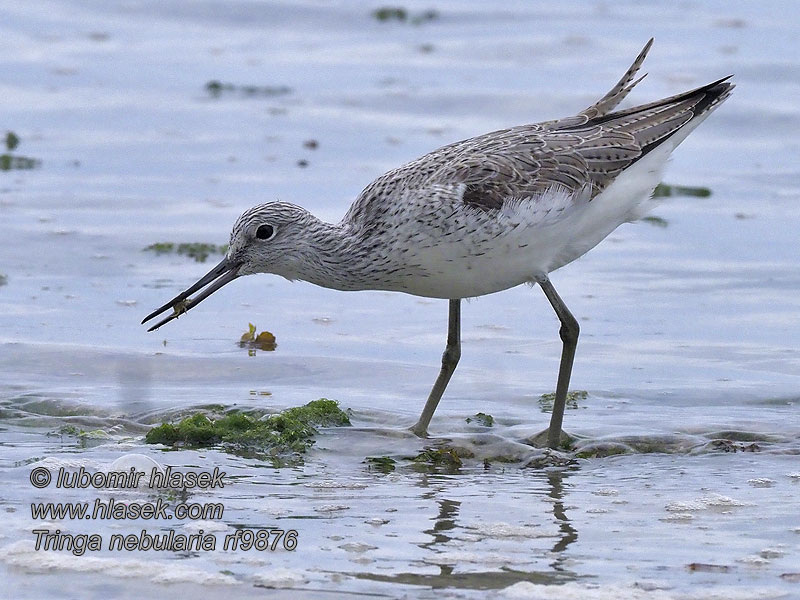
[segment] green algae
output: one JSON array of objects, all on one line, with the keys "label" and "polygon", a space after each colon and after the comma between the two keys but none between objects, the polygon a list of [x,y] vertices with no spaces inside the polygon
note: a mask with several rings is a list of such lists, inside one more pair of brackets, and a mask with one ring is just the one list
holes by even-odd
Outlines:
[{"label": "green algae", "polygon": [[709,188],[705,187],[687,186],[675,185],[660,183],[655,189],[653,193],[654,198],[677,196],[702,197],[710,197],[712,192]]},{"label": "green algae", "polygon": [[740,452],[757,452],[761,451],[761,447],[755,442],[749,444],[736,442],[729,439],[714,439],[704,446],[703,449],[708,451],[733,453]]},{"label": "green algae", "polygon": [[51,436],[69,436],[78,437],[84,434],[85,431],[73,425],[64,425],[57,430],[51,432],[46,435]]},{"label": "green algae", "polygon": [[260,416],[237,411],[212,419],[202,412],[186,417],[176,424],[164,423],[151,429],[145,436],[146,443],[194,447],[220,446],[224,449],[237,453],[241,451],[265,454],[274,457],[285,457],[293,455],[299,459],[314,443],[317,427],[340,426],[351,425],[347,413],[341,410],[336,401],[323,398],[299,407],[293,407],[276,414]]},{"label": "green algae", "polygon": [[761,433],[738,430],[722,430],[706,434],[713,439],[725,439],[738,442],[762,442],[777,441],[775,437]]},{"label": "green algae", "polygon": [[[546,448],[548,444],[549,429],[546,429],[525,439],[524,443],[537,448]],[[577,438],[562,430],[559,437],[558,449],[567,452],[572,451],[577,441]],[[549,409],[552,410],[552,405]]]},{"label": "green algae", "polygon": [[10,154],[20,145],[20,138],[14,132],[8,131],[5,136],[4,141],[7,152],[0,154],[0,171],[21,170],[27,170],[39,167],[42,164],[40,160],[18,155]]},{"label": "green algae", "polygon": [[656,216],[646,216],[640,219],[643,222],[662,228],[668,227],[669,223],[666,219]]},{"label": "green algae", "polygon": [[410,459],[416,470],[425,472],[442,473],[457,473],[463,464],[461,458],[470,458],[474,455],[468,451],[449,446],[443,446],[436,448],[427,448]]},{"label": "green algae", "polygon": [[250,97],[259,96],[274,96],[287,95],[292,93],[293,89],[284,85],[273,86],[267,85],[241,85],[229,83],[224,83],[217,80],[213,80],[206,83],[205,88],[206,92],[214,98],[218,98],[225,94],[234,93]]},{"label": "green algae", "polygon": [[399,7],[383,6],[372,11],[372,17],[381,22],[388,22],[393,21],[406,23],[407,22],[413,25],[421,25],[439,18],[439,13],[435,10],[427,10],[417,13],[412,14],[403,7]]},{"label": "green algae", "polygon": [[408,13],[404,8],[398,7],[383,7],[376,9],[372,12],[372,16],[379,21],[389,21],[393,20],[398,21],[405,21],[408,17]]},{"label": "green algae", "polygon": [[566,469],[564,468],[574,469],[578,467],[578,461],[572,456],[548,449],[546,449],[543,453],[530,459],[523,467],[528,468],[541,470],[552,469]]},{"label": "green algae", "polygon": [[348,426],[351,424],[348,414],[338,407],[338,402],[324,398],[321,398],[300,407],[292,407],[276,416],[305,422],[319,426]]},{"label": "green algae", "polygon": [[16,149],[19,144],[20,140],[18,136],[13,132],[10,131],[6,133],[5,142],[6,147],[8,151],[12,151]]},{"label": "green algae", "polygon": [[174,253],[192,258],[197,262],[205,262],[210,254],[225,254],[229,246],[196,242],[188,243],[158,242],[148,245],[142,251],[153,252],[158,255]]},{"label": "green algae", "polygon": [[103,429],[85,430],[71,424],[61,426],[58,430],[49,432],[45,435],[52,437],[69,438],[74,438],[77,446],[83,449],[99,445],[108,441],[113,436]]},{"label": "green algae", "polygon": [[172,253],[175,249],[175,244],[170,242],[159,242],[151,244],[143,249],[143,251],[149,251],[154,252],[157,254],[161,254]]},{"label": "green algae", "polygon": [[36,168],[41,164],[39,160],[21,156],[17,156],[6,153],[0,155],[0,170],[4,171],[15,170],[28,170]]},{"label": "green algae", "polygon": [[374,470],[381,473],[386,474],[393,472],[396,467],[396,461],[392,458],[388,456],[382,456],[380,457],[367,457],[364,462],[367,464],[370,470]]},{"label": "green algae", "polygon": [[599,441],[586,444],[580,447],[575,453],[575,457],[583,459],[596,458],[602,458],[624,454],[629,454],[634,452],[633,448],[625,444],[611,441]]},{"label": "green algae", "polygon": [[410,21],[411,25],[421,25],[428,22],[436,20],[439,18],[439,13],[435,10],[426,10],[411,16]]},{"label": "green algae", "polygon": [[464,420],[468,423],[476,422],[475,424],[487,427],[492,427],[494,424],[494,420],[493,416],[485,413],[479,412],[472,417],[468,417]]},{"label": "green algae", "polygon": [[[574,390],[567,393],[565,409],[580,409],[579,402],[588,399],[588,392],[584,390]],[[538,400],[542,412],[552,412],[555,399],[555,392],[542,394]]]}]

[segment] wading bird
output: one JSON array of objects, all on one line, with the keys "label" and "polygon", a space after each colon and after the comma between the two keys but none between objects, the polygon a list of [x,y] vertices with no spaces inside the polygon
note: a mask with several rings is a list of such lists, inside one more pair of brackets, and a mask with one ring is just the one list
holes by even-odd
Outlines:
[{"label": "wading bird", "polygon": [[449,144],[378,177],[362,191],[338,225],[323,222],[299,206],[280,201],[261,204],[246,211],[234,224],[227,253],[223,260],[196,283],[145,318],[144,323],[172,308],[173,312],[150,328],[150,332],[182,314],[234,279],[256,273],[270,273],[338,290],[387,290],[449,300],[448,334],[441,369],[413,431],[422,437],[460,358],[460,299],[493,293],[525,283],[540,286],[560,321],[560,335],[563,345],[547,445],[555,449],[561,440],[564,409],[579,332],[579,325],[550,282],[548,274],[585,254],[624,222],[639,219],[651,205],[650,196],[661,178],[666,161],[677,145],[729,96],[734,86],[727,82],[729,76],[687,92],[617,112],[615,108],[643,77],[633,81],[652,43],[651,39],[619,82],[595,104],[571,117],[501,130]]}]

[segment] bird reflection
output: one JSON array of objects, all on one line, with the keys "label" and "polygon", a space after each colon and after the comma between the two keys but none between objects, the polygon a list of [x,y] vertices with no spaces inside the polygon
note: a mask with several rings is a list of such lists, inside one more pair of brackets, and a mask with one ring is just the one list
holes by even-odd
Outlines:
[{"label": "bird reflection", "polygon": [[568,547],[578,539],[578,532],[572,525],[566,513],[564,502],[564,480],[570,475],[569,471],[553,471],[546,474],[547,480],[549,487],[548,496],[553,500],[553,515],[559,526],[560,535],[557,541],[552,548],[551,552],[555,555],[555,559],[551,564],[552,568],[560,571],[564,570],[563,564],[566,560],[565,551]]}]

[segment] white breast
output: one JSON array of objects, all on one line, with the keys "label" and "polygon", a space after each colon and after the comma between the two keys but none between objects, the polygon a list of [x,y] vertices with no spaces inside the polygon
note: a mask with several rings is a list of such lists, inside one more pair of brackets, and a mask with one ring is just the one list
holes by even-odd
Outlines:
[{"label": "white breast", "polygon": [[488,213],[466,208],[459,215],[453,215],[452,203],[447,209],[448,213],[428,209],[425,223],[415,223],[412,250],[405,253],[405,260],[426,275],[401,277],[392,289],[426,297],[459,298],[480,296],[530,282],[573,261],[594,247],[622,223],[639,218],[653,204],[649,196],[661,179],[663,168],[675,145],[667,143],[653,151],[620,174],[609,187],[593,198],[571,196],[557,191],[535,199],[525,198],[508,202],[499,213]]}]

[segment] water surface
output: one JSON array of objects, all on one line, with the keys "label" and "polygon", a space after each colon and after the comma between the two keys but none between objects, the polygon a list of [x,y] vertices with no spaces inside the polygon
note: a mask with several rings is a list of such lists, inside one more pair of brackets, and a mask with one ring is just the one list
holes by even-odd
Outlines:
[{"label": "water surface", "polygon": [[[798,19],[791,3],[528,3],[406,3],[407,21],[379,21],[359,2],[74,2],[4,3],[0,47],[1,127],[21,140],[11,154],[38,162],[0,172],[0,438],[2,457],[0,568],[11,598],[127,597],[188,593],[210,598],[263,596],[265,586],[303,597],[485,597],[487,589],[511,598],[789,598],[799,595],[800,390],[798,237],[800,226]],[[436,375],[446,329],[446,303],[381,292],[340,293],[263,275],[239,280],[178,321],[150,335],[138,324],[142,317],[207,271],[213,263],[142,251],[153,242],[225,243],[234,218],[255,203],[276,199],[295,202],[334,222],[372,177],[446,143],[506,126],[572,114],[611,87],[650,35],[657,39],[631,102],[648,101],[736,73],[735,95],[675,152],[666,181],[712,189],[710,198],[668,197],[654,212],[667,226],[623,225],[595,250],[551,277],[583,327],[572,386],[589,394],[567,413],[565,428],[578,438],[575,463],[559,467],[525,442],[548,424],[539,399],[554,387],[560,349],[555,316],[539,290],[522,287],[468,302],[463,309],[463,358],[424,442],[408,434]],[[224,518],[199,522],[34,521],[29,503],[106,500],[109,491],[34,489],[28,479],[33,467],[103,470],[130,453],[186,470],[224,469],[231,482],[224,488],[188,494],[195,503],[222,502]],[[277,411],[322,397],[334,398],[351,411],[352,427],[323,429],[303,465],[277,469],[265,460],[210,449],[169,451],[142,443],[149,426],[208,405]],[[31,531],[39,526],[71,532],[210,531],[220,539],[237,528],[297,530],[299,543],[292,552],[36,552]],[[459,469],[420,470],[408,458],[443,443],[470,451]],[[277,335],[278,349],[251,355],[236,343],[250,322]],[[397,462],[389,474],[372,467],[365,458],[389,456]],[[155,501],[152,492],[131,489],[121,496],[125,502]],[[495,417],[491,429],[465,421],[479,411]],[[94,433],[81,437],[60,433],[65,425]],[[232,86],[209,94],[209,81]]]}]

